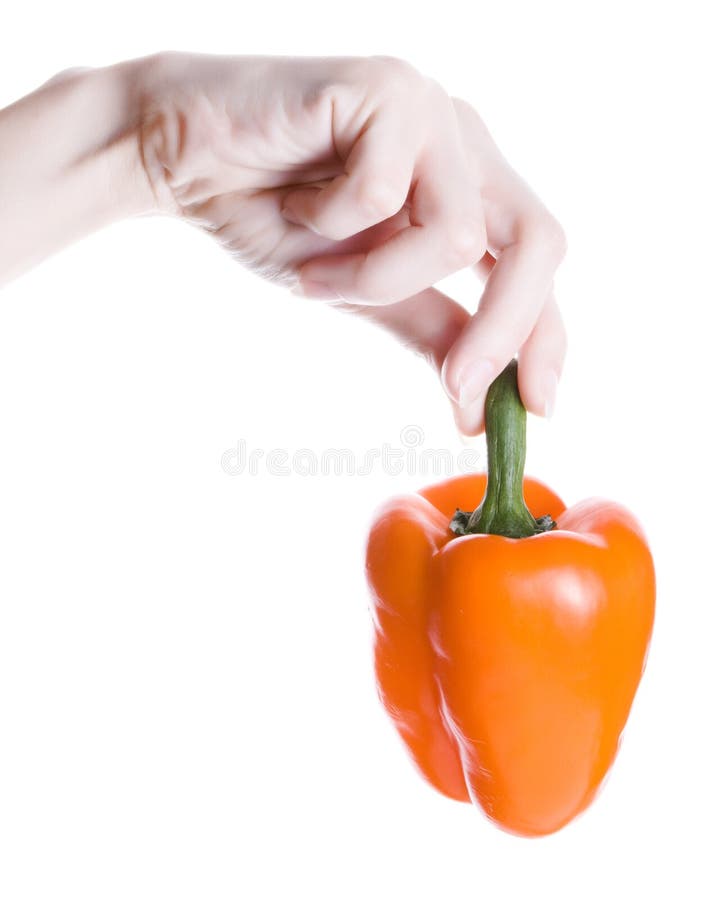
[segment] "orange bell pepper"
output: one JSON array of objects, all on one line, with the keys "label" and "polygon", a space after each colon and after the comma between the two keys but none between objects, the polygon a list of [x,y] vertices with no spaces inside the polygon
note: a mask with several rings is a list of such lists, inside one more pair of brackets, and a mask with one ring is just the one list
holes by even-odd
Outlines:
[{"label": "orange bell pepper", "polygon": [[[640,525],[622,505],[599,499],[585,500],[568,509],[556,494],[535,479],[524,478],[525,414],[517,389],[516,362],[511,363],[491,386],[486,399],[487,475],[465,475],[388,502],[378,514],[369,536],[366,569],[373,599],[376,675],[380,698],[420,772],[431,785],[451,799],[478,803],[493,822],[513,834],[535,836],[557,831],[590,804],[613,761],[645,663],[654,620],[655,580],[652,558]],[[467,500],[477,505],[473,514],[456,509]]]}]

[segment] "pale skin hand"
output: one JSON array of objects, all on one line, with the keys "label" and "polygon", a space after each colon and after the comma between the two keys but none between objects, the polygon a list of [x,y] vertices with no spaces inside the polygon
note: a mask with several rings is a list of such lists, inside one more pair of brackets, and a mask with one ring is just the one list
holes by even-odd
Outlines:
[{"label": "pale skin hand", "polygon": [[[156,212],[179,215],[210,232],[240,263],[300,293],[369,317],[428,358],[440,373],[462,432],[472,435],[482,430],[484,391],[513,355],[519,353],[520,390],[526,406],[538,415],[551,413],[565,352],[564,327],[552,293],[553,277],[566,249],[562,228],[501,155],[476,112],[404,62],[389,58],[315,58],[227,57],[163,54],[106,68],[65,73],[0,114],[0,283],[62,246],[107,223],[126,216]],[[476,316],[433,287],[441,278],[470,265],[486,279]]]}]

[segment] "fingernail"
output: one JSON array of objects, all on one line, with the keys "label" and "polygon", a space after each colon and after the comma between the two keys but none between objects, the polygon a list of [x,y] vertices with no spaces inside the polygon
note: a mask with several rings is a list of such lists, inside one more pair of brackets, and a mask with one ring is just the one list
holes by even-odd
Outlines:
[{"label": "fingernail", "polygon": [[332,287],[328,284],[316,281],[306,280],[302,280],[292,289],[292,293],[301,296],[314,299],[321,299],[330,300],[343,299],[339,293]]},{"label": "fingernail", "polygon": [[553,415],[558,384],[558,378],[556,373],[552,368],[545,374],[543,385],[544,407],[544,412],[545,418],[550,419]]},{"label": "fingernail", "polygon": [[318,236],[322,236],[320,231],[316,228],[314,224],[308,221],[286,205],[281,209],[282,216],[286,221],[291,223],[308,229]]},{"label": "fingernail", "polygon": [[302,224],[301,220],[293,210],[287,205],[282,207],[281,213],[283,218],[290,223],[299,225]]},{"label": "fingernail", "polygon": [[472,362],[464,367],[458,380],[458,392],[457,403],[461,408],[465,408],[473,404],[487,389],[495,378],[497,373],[494,364],[489,360],[481,359]]}]

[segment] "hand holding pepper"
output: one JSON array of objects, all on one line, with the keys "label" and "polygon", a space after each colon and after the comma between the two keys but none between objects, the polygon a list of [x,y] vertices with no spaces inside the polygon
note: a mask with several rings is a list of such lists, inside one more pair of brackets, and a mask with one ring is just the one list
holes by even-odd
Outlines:
[{"label": "hand holding pepper", "polygon": [[[552,410],[565,350],[564,326],[552,293],[552,280],[567,245],[562,227],[503,156],[476,110],[404,61],[390,57],[263,57],[164,53],[103,68],[68,70],[0,113],[0,285],[59,248],[108,223],[132,215],[158,213],[177,216],[205,230],[238,261],[264,277],[381,325],[428,359],[440,375],[461,432],[475,434],[482,430],[484,394],[494,375],[519,351],[522,395],[528,410],[547,416]],[[433,286],[446,276],[472,265],[486,280],[476,316]]]}]

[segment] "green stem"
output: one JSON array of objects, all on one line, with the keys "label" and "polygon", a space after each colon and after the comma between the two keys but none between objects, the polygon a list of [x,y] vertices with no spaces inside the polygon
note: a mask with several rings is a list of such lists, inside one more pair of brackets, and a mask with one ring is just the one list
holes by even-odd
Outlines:
[{"label": "green stem", "polygon": [[523,496],[523,483],[526,449],[526,412],[520,397],[517,384],[517,362],[513,359],[489,387],[485,403],[485,418],[488,466],[488,475],[486,491],[482,502],[472,513],[456,512],[450,526],[456,534],[494,534],[514,538],[525,538],[553,528],[557,525],[548,515],[536,520],[527,508]]}]

